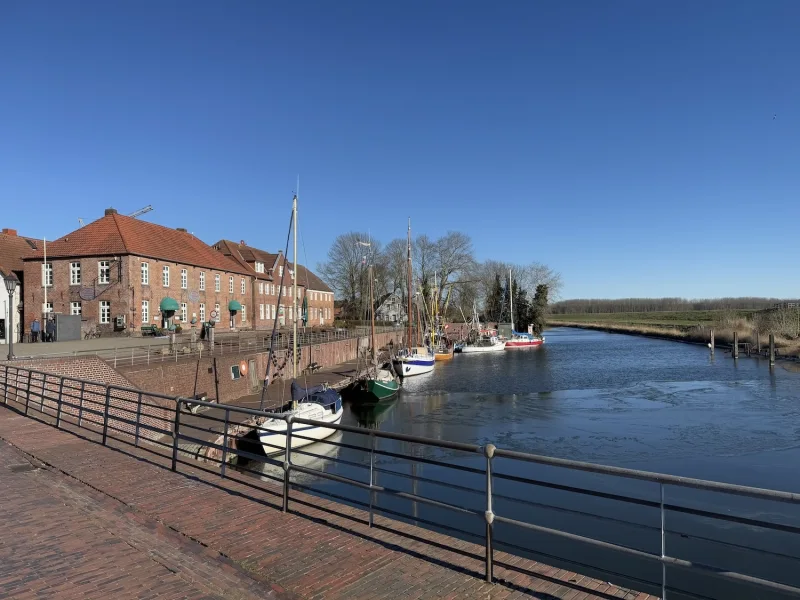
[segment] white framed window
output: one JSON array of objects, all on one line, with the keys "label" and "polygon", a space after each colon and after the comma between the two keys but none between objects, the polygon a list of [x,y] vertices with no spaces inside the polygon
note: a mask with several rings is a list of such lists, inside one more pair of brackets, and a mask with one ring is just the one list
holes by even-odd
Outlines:
[{"label": "white framed window", "polygon": [[163,287],[169,287],[170,283],[170,270],[169,266],[164,266],[162,270],[162,283]]},{"label": "white framed window", "polygon": [[255,271],[259,273],[264,273],[265,271],[265,267],[263,262],[256,261],[255,264]]},{"label": "white framed window", "polygon": [[279,276],[282,277],[283,275],[283,266],[280,266],[279,269]]},{"label": "white framed window", "polygon": [[98,284],[110,284],[110,261],[98,261]]},{"label": "white framed window", "polygon": [[263,282],[259,282],[259,295],[263,295],[264,291],[264,286]]},{"label": "white framed window", "polygon": [[276,317],[276,305],[274,304],[272,305],[271,306],[271,319],[274,321]]},{"label": "white framed window", "polygon": [[246,305],[242,305],[241,310],[241,321],[242,323],[246,322]]},{"label": "white framed window", "polygon": [[188,274],[186,269],[181,269],[181,274],[180,272],[181,280],[181,289],[187,289],[188,287]]},{"label": "white framed window", "polygon": [[76,316],[74,315],[80,316],[82,313],[82,307],[81,302],[77,302],[73,301],[74,302],[70,302],[70,315]]},{"label": "white framed window", "polygon": [[206,319],[206,312],[205,305],[204,303],[200,303],[199,308],[199,318],[201,323],[204,323]]},{"label": "white framed window", "polygon": [[141,285],[149,285],[149,263],[145,262],[141,262]]},{"label": "white framed window", "polygon": [[141,324],[145,324],[149,322],[149,301],[143,300],[141,304]]},{"label": "white framed window", "polygon": [[241,294],[244,295],[246,294],[246,282],[245,278],[242,278],[241,281]]},{"label": "white framed window", "polygon": [[42,267],[42,285],[46,287],[51,287],[53,284],[53,270],[52,263],[44,263]]},{"label": "white framed window", "polygon": [[220,305],[221,304],[217,303],[215,305],[215,311],[217,315],[216,320],[219,320],[220,318]]},{"label": "white framed window", "polygon": [[110,301],[100,301],[100,318],[99,322],[102,324],[109,324],[111,321],[111,305]]},{"label": "white framed window", "polygon": [[234,293],[234,278],[235,277],[231,276],[229,278],[229,293],[232,294]]},{"label": "white framed window", "polygon": [[81,262],[70,262],[70,285],[81,285]]},{"label": "white framed window", "polygon": [[199,276],[199,287],[200,291],[204,291],[205,289],[205,273],[200,271]]},{"label": "white framed window", "polygon": [[219,274],[215,274],[215,292],[220,292],[221,288],[220,276]]},{"label": "white framed window", "polygon": [[297,298],[300,299],[301,299],[302,293],[302,288],[297,288]]},{"label": "white framed window", "polygon": [[264,304],[259,304],[259,316],[260,320],[264,320],[265,317]]},{"label": "white framed window", "polygon": [[181,303],[181,322],[183,323],[187,323],[188,321],[188,310],[187,303]]},{"label": "white framed window", "polygon": [[48,302],[45,306],[45,313],[49,314],[53,313],[53,304],[52,302]]}]

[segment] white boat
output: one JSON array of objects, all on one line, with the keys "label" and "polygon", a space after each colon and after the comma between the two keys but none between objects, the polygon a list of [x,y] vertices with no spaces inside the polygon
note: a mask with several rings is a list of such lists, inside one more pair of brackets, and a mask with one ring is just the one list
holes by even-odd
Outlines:
[{"label": "white boat", "polygon": [[495,335],[490,338],[480,340],[476,343],[462,346],[461,353],[465,354],[476,353],[495,352],[504,350],[506,343],[500,340]]},{"label": "white boat", "polygon": [[[343,414],[341,395],[324,385],[311,388],[302,388],[293,380],[291,387],[291,404],[287,410],[281,411],[281,417],[290,415],[311,420],[320,421],[326,424],[339,424]],[[285,418],[268,418],[257,424],[259,439],[267,455],[285,451],[287,444],[287,424]],[[312,425],[297,423],[292,426],[291,449],[299,448],[331,436],[337,430],[321,425]],[[298,350],[297,346],[298,332],[298,298],[297,277],[293,277],[294,284],[292,292],[293,304],[293,321],[292,372],[295,379],[298,374]],[[297,266],[297,195],[293,199],[292,219],[294,247],[294,273],[298,273]],[[269,366],[273,357],[271,348],[262,396],[262,408],[264,395],[269,382]],[[273,338],[276,324],[273,329]]]},{"label": "white boat", "polygon": [[393,361],[396,369],[403,377],[408,377],[423,374],[433,371],[435,363],[435,355],[428,348],[422,347],[413,347],[409,350],[401,350]]},{"label": "white boat", "polygon": [[[326,405],[321,401],[323,396],[314,394],[299,402],[293,401],[295,407],[280,414],[329,423],[336,425],[342,421],[342,400],[338,393],[332,390],[328,390],[332,402]],[[264,448],[264,452],[268,455],[286,451],[286,434],[287,422],[282,419],[268,419],[258,426],[258,436]],[[292,450],[306,446],[334,434],[337,430],[317,425],[308,425],[304,423],[292,423]]]},{"label": "white boat", "polygon": [[[510,294],[509,298],[510,304],[511,328],[512,336],[504,345],[506,349],[525,348],[537,347],[544,343],[544,338],[535,336],[531,333],[520,332],[514,331],[513,294]],[[513,289],[512,275],[512,271],[509,269],[509,290]]]}]

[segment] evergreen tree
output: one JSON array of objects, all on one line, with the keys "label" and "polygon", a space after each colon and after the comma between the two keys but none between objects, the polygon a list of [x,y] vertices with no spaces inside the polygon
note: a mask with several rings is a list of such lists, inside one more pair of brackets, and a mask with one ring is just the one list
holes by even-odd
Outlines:
[{"label": "evergreen tree", "polygon": [[533,318],[531,304],[527,297],[527,291],[518,284],[515,277],[512,284],[514,311],[514,326],[517,331],[526,332],[528,327],[531,323]]},{"label": "evergreen tree", "polygon": [[549,288],[545,283],[537,285],[532,308],[532,322],[535,335],[541,335],[546,323],[546,318],[548,310],[548,302]]},{"label": "evergreen tree", "polygon": [[485,306],[484,317],[487,322],[499,322],[502,313],[504,292],[499,273],[497,273],[489,293],[486,299]]}]

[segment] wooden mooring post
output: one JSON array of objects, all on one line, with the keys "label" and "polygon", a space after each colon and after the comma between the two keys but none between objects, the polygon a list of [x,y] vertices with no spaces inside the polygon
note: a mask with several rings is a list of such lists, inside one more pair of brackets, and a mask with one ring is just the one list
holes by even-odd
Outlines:
[{"label": "wooden mooring post", "polygon": [[774,334],[770,333],[769,336],[769,365],[774,367],[775,361],[775,351]]},{"label": "wooden mooring post", "polygon": [[732,355],[734,359],[738,359],[739,355],[739,347],[738,332],[734,331],[733,334],[733,338]]},{"label": "wooden mooring post", "polygon": [[714,331],[712,328],[710,331],[710,341],[709,346],[711,354],[713,355],[715,350],[715,344]]}]

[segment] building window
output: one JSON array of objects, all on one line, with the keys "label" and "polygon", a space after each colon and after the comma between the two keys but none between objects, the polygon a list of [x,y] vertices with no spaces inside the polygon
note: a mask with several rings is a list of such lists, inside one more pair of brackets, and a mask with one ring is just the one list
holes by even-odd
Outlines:
[{"label": "building window", "polygon": [[274,305],[271,305],[271,319],[274,321],[276,317],[276,305],[272,304]]},{"label": "building window", "polygon": [[215,278],[215,292],[220,292],[221,287],[220,280],[220,275],[216,273]]},{"label": "building window", "polygon": [[302,292],[302,288],[297,288],[297,298],[300,299],[301,299]]},{"label": "building window", "polygon": [[265,271],[264,264],[265,263],[256,261],[255,264],[255,271],[259,273],[264,273]]},{"label": "building window", "polygon": [[110,261],[98,261],[98,284],[110,284]]},{"label": "building window", "polygon": [[141,304],[141,323],[146,325],[149,321],[149,301],[143,300]]},{"label": "building window", "polygon": [[164,266],[162,270],[162,283],[163,287],[169,287],[170,283],[170,270],[169,266]]},{"label": "building window", "polygon": [[181,322],[183,323],[187,323],[188,321],[188,308],[186,303],[181,303]]},{"label": "building window", "polygon": [[204,272],[200,272],[199,277],[199,287],[200,291],[204,291],[205,289],[205,274]]},{"label": "building window", "polygon": [[265,317],[264,304],[259,304],[259,316],[260,320],[264,320]]},{"label": "building window", "polygon": [[216,303],[215,306],[215,312],[217,316],[215,319],[215,321],[219,321],[220,319],[220,304]]},{"label": "building window", "polygon": [[234,277],[230,276],[229,279],[229,293],[232,294],[234,293]]},{"label": "building window", "polygon": [[49,287],[53,285],[53,272],[52,263],[45,263],[42,268],[42,286]]},{"label": "building window", "polygon": [[203,323],[205,322],[206,318],[205,304],[204,303],[200,303],[199,308],[199,314],[200,322]]},{"label": "building window", "polygon": [[52,302],[48,302],[45,306],[45,311],[43,311],[47,314],[49,314],[53,313],[53,304]]},{"label": "building window", "polygon": [[187,289],[188,287],[188,277],[187,270],[185,269],[181,269],[181,289]]},{"label": "building window", "polygon": [[259,295],[263,295],[263,282],[259,282]]},{"label": "building window", "polygon": [[241,322],[244,323],[246,322],[246,305],[242,305],[241,308]]},{"label": "building window", "polygon": [[279,276],[282,277],[283,275],[283,266],[280,266],[279,269]]},{"label": "building window", "polygon": [[111,321],[110,316],[111,314],[110,301],[100,301],[100,324],[109,324]]},{"label": "building window", "polygon": [[149,285],[149,264],[145,262],[141,262],[141,285]]},{"label": "building window", "polygon": [[241,294],[244,295],[246,294],[246,281],[243,277],[241,280]]},{"label": "building window", "polygon": [[76,316],[74,315],[80,316],[82,313],[82,307],[81,302],[70,302],[70,315]]},{"label": "building window", "polygon": [[81,266],[80,262],[70,262],[70,285],[81,285]]}]

